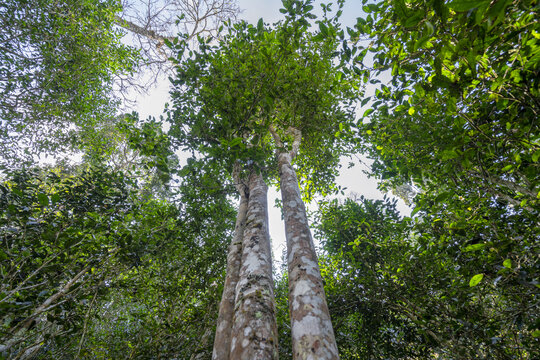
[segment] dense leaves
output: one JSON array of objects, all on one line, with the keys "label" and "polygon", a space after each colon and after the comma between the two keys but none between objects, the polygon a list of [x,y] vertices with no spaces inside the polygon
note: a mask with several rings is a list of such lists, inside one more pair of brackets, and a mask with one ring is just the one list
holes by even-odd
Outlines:
[{"label": "dense leaves", "polygon": [[[458,243],[451,240],[441,241],[433,229],[419,228],[410,218],[401,219],[395,209],[395,203],[361,199],[348,200],[341,204],[333,202],[323,205],[319,229],[319,235],[328,254],[323,260],[322,272],[325,277],[327,294],[342,358],[424,358],[436,356],[447,359],[493,359],[536,358],[538,354],[538,341],[534,335],[536,316],[530,310],[536,306],[534,287],[524,288],[516,264],[507,262],[508,267],[500,266],[496,284],[481,282],[481,275],[470,278],[481,266],[490,267],[479,262],[474,252],[462,252]],[[471,287],[473,281],[478,283]]]},{"label": "dense leaves", "polygon": [[124,264],[132,261],[128,255],[134,251],[133,235],[125,227],[125,218],[134,209],[129,197],[128,183],[121,176],[103,171],[85,171],[75,176],[58,171],[40,174],[29,170],[11,175],[1,186],[0,225],[3,240],[0,252],[2,284],[1,294],[2,318],[2,338],[9,340],[5,344],[8,354],[27,350],[36,352],[43,341],[53,341],[55,337],[79,330],[82,320],[82,312],[92,297],[107,291],[104,281],[114,266],[121,266],[115,261],[121,252]]},{"label": "dense leaves", "polygon": [[1,122],[0,133],[1,164],[5,165],[7,159],[34,158],[42,150],[52,150],[71,146],[69,135],[76,130],[91,131],[93,125],[114,114],[116,106],[112,94],[113,76],[132,71],[137,54],[131,49],[120,43],[120,34],[113,27],[115,13],[120,10],[119,2],[112,0],[95,1],[75,0],[58,1],[40,0],[9,1],[1,2],[0,9],[0,115]]},{"label": "dense leaves", "polygon": [[112,291],[95,311],[82,353],[88,359],[98,358],[171,359],[209,358],[212,350],[215,322],[225,274],[226,250],[232,234],[234,212],[226,198],[228,192],[203,162],[192,162],[186,167],[185,184],[181,187],[182,205],[176,207],[166,203],[146,203],[134,220],[142,225],[137,230],[141,237],[148,239],[137,259],[137,264],[128,271],[118,276],[111,285]]},{"label": "dense leaves", "polygon": [[[385,189],[412,186],[419,191],[414,200],[416,218],[411,222],[414,243],[433,257],[426,264],[443,266],[437,275],[444,283],[429,285],[433,297],[439,288],[444,297],[435,308],[439,316],[447,316],[468,331],[482,350],[478,356],[504,358],[535,357],[538,350],[538,323],[530,314],[538,311],[538,243],[540,232],[538,225],[540,180],[538,176],[539,130],[537,121],[540,99],[538,76],[539,67],[538,4],[534,1],[518,1],[476,2],[454,1],[446,4],[441,1],[386,1],[364,7],[368,15],[359,19],[351,34],[358,37],[367,36],[368,46],[374,53],[370,75],[376,77],[385,72],[392,80],[376,89],[374,101],[361,129],[361,143],[373,161],[372,172],[381,178]],[[461,342],[450,352],[466,358],[474,357],[474,343]],[[362,52],[355,60],[369,63]],[[446,299],[455,299],[456,304],[445,304]],[[507,341],[503,350],[494,348]],[[423,302],[418,299],[413,303],[418,306]],[[461,318],[466,312],[471,320]]]},{"label": "dense leaves", "polygon": [[[46,173],[25,172],[14,174],[2,186],[0,229],[3,240],[1,252],[2,295],[1,300],[2,338],[7,341],[1,350],[6,354],[37,353],[55,358],[65,356],[119,358],[130,352],[133,358],[146,359],[160,353],[167,358],[180,354],[190,355],[198,351],[208,352],[211,345],[212,326],[216,316],[227,246],[234,214],[226,197],[228,192],[205,171],[203,164],[192,164],[192,175],[187,175],[181,188],[183,203],[180,207],[158,200],[138,197],[136,185],[122,175],[101,169],[89,170],[70,175],[58,170]],[[209,188],[194,186],[201,180],[215,188],[211,196]],[[208,194],[203,203],[201,193],[201,189]],[[126,335],[132,340],[126,344]],[[205,343],[199,341],[205,335]]]},{"label": "dense leaves", "polygon": [[[302,178],[312,187],[311,191],[327,192],[332,185],[340,155],[351,149],[347,136],[350,132],[353,100],[358,96],[358,84],[335,65],[335,50],[339,36],[336,22],[328,19],[318,20],[325,31],[311,33],[308,20],[317,18],[312,14],[310,0],[285,3],[287,19],[270,27],[261,19],[256,26],[243,22],[229,25],[217,44],[201,39],[197,50],[187,48],[186,42],[176,45],[179,60],[178,75],[173,81],[173,107],[170,112],[171,136],[177,139],[176,147],[195,149],[231,168],[236,160],[253,161],[272,176],[276,177],[275,152],[283,150],[280,146],[291,148],[293,144],[293,129],[301,132],[302,140],[297,160]],[[282,138],[283,144],[275,144],[270,131],[274,131]]]},{"label": "dense leaves", "polygon": [[[366,4],[355,26],[343,31],[338,19],[344,4],[339,0],[336,17],[330,16],[330,5],[323,3],[323,17],[316,17],[312,1],[283,0],[283,20],[275,24],[225,23],[217,39],[203,38],[188,46],[187,37],[154,37],[150,43],[170,46],[177,68],[167,116],[140,121],[136,114],[118,116],[113,83],[116,76],[136,70],[137,53],[119,42],[121,34],[113,27],[122,6],[115,0],[9,0],[0,4],[0,257],[0,358],[83,359],[209,359],[226,264],[226,249],[233,231],[234,163],[259,170],[269,179],[277,180],[276,152],[290,151],[302,135],[295,163],[306,196],[333,193],[340,155],[364,151],[373,161],[371,174],[381,180],[381,188],[406,195],[414,208],[411,218],[400,216],[393,201],[361,198],[323,202],[315,221],[323,249],[319,263],[342,359],[534,359],[540,357],[539,287],[540,135],[538,117],[540,110],[540,6],[537,0],[387,0]],[[37,159],[43,152],[72,148],[82,150],[82,166],[23,169],[23,160]],[[286,274],[276,282],[280,354],[286,360],[291,354]],[[362,94],[362,82],[375,88],[373,99],[362,99],[364,118],[354,121],[354,103]],[[191,159],[178,162],[176,150],[189,150]]]}]

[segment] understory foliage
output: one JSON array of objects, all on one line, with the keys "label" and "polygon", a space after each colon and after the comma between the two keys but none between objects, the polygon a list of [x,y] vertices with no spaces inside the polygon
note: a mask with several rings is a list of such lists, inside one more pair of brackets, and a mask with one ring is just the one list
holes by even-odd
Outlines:
[{"label": "understory foliage", "polygon": [[[0,359],[210,359],[225,273],[227,249],[233,234],[236,192],[231,172],[235,162],[259,170],[270,181],[278,179],[276,152],[292,150],[295,129],[303,133],[295,165],[305,199],[336,193],[335,177],[341,155],[364,154],[372,160],[370,175],[380,180],[382,190],[404,194],[414,209],[408,218],[397,211],[394,199],[372,200],[365,197],[321,200],[312,222],[321,245],[319,262],[341,359],[540,359],[539,280],[540,260],[540,126],[540,3],[536,0],[387,0],[365,3],[355,25],[343,31],[339,18],[344,2],[322,6],[322,16],[316,17],[312,0],[283,0],[284,20],[274,24],[225,23],[217,39],[202,38],[189,48],[183,37],[165,39],[178,72],[171,78],[172,104],[165,109],[167,116],[140,120],[137,114],[119,115],[113,84],[115,77],[137,71],[138,51],[120,42],[121,34],[115,24],[122,7],[116,0],[7,0],[0,5]],[[275,281],[280,358],[292,359],[287,274]],[[77,165],[36,165],[35,160],[44,152],[58,153],[68,149],[79,149],[82,161]],[[363,96],[363,87],[374,87],[374,96],[362,99],[360,119],[354,120],[355,101]],[[178,149],[191,152],[189,160],[177,160]]]},{"label": "understory foliage", "polygon": [[[483,256],[462,246],[464,238],[445,236],[441,227],[426,227],[422,221],[400,217],[395,208],[395,203],[388,200],[369,200],[362,197],[340,203],[335,201],[323,204],[320,216],[319,234],[327,254],[322,261],[322,271],[325,276],[327,294],[342,359],[367,358],[431,358],[436,356],[447,359],[501,359],[536,358],[538,354],[536,303],[536,290],[525,278],[531,271],[530,264],[537,260],[530,256],[518,263],[506,261],[493,250]],[[470,277],[479,272],[494,280],[474,284]],[[507,244],[510,252],[520,248],[519,244]],[[499,261],[502,265],[494,268]]]},{"label": "understory foliage", "polygon": [[[200,175],[204,165],[191,163],[193,184],[180,189],[184,204],[178,205],[157,199],[139,198],[136,184],[121,174],[102,169],[72,170],[72,174],[62,170],[18,172],[8,177],[1,186],[1,224],[3,243],[0,251],[2,282],[0,305],[2,309],[2,337],[11,347],[0,349],[8,358],[31,348],[42,358],[88,358],[121,358],[130,353],[132,358],[171,357],[182,353],[187,359],[195,350],[208,351],[213,334],[208,331],[215,319],[223,274],[227,239],[233,226],[230,218],[234,215],[226,197],[227,191],[210,180],[210,174]],[[197,191],[200,179],[215,188],[212,196],[208,188],[203,204]]]}]

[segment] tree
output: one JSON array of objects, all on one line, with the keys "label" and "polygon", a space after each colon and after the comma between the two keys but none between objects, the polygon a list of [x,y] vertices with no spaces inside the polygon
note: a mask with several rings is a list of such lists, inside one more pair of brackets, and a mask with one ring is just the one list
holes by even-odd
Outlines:
[{"label": "tree", "polygon": [[[474,253],[462,253],[459,244],[440,240],[434,228],[420,227],[410,218],[401,219],[395,208],[395,204],[387,200],[372,201],[362,197],[354,200],[349,199],[341,203],[334,201],[323,204],[319,217],[318,234],[327,253],[322,266],[322,273],[327,285],[327,294],[336,329],[338,345],[343,358],[426,358],[435,356],[445,359],[496,358],[504,359],[537,357],[537,351],[525,329],[516,323],[512,315],[524,311],[535,297],[519,289],[519,285],[510,281],[508,268],[499,272],[505,286],[470,286],[470,272],[478,270]],[[534,319],[519,318],[525,323]]]},{"label": "tree", "polygon": [[328,300],[333,316],[339,349],[342,359],[372,358],[389,358],[402,359],[431,357],[438,352],[433,350],[433,328],[425,320],[423,313],[418,313],[418,307],[424,311],[423,304],[418,301],[423,295],[423,283],[434,292],[439,289],[434,278],[426,276],[426,260],[435,254],[419,255],[407,220],[402,220],[396,208],[396,203],[387,199],[375,201],[361,197],[340,202],[334,200],[321,203],[316,229],[316,233],[326,253],[322,261],[321,270],[326,283]]},{"label": "tree", "polygon": [[43,151],[57,151],[68,148],[71,144],[69,139],[76,130],[84,129],[88,131],[103,118],[114,116],[116,105],[111,95],[113,76],[132,72],[136,62],[136,52],[120,43],[120,34],[114,30],[114,17],[119,8],[116,1],[87,2],[75,0],[58,1],[38,0],[3,2],[0,6],[0,24],[2,28],[0,35],[0,103],[2,168],[9,167],[9,163],[25,159],[30,162]]},{"label": "tree", "polygon": [[4,241],[0,254],[2,270],[2,341],[2,353],[18,358],[28,358],[40,350],[44,342],[53,342],[60,336],[73,333],[79,329],[81,318],[80,310],[93,297],[107,290],[104,284],[112,270],[122,268],[122,264],[117,262],[119,257],[129,252],[129,246],[121,246],[125,230],[121,221],[133,210],[125,179],[117,174],[104,171],[84,171],[77,176],[71,176],[56,170],[47,174],[29,171],[12,174],[2,185],[0,227]]},{"label": "tree", "polygon": [[[539,60],[538,25],[535,20],[538,16],[537,2],[507,1],[490,2],[486,1],[470,2],[456,0],[447,4],[440,1],[386,1],[365,6],[366,18],[359,18],[356,27],[350,31],[353,36],[367,36],[370,43],[366,48],[359,47],[358,57],[350,56],[359,66],[369,48],[375,53],[371,75],[391,71],[391,82],[377,89],[372,110],[368,110],[360,134],[365,151],[374,159],[373,172],[382,178],[386,188],[412,184],[420,190],[414,201],[416,218],[415,229],[427,246],[434,246],[461,265],[456,277],[463,277],[462,283],[498,305],[491,310],[498,318],[496,327],[485,326],[485,333],[476,335],[477,341],[487,348],[501,338],[508,339],[506,333],[494,329],[511,329],[517,323],[521,335],[512,346],[522,348],[531,358],[535,358],[538,324],[528,314],[536,305],[538,271],[535,258],[538,253],[538,195],[540,188],[538,173],[539,147],[538,140],[539,128],[535,121],[540,97],[538,78]],[[470,355],[478,344],[470,346]],[[467,258],[467,267],[461,264]]]},{"label": "tree", "polygon": [[2,282],[0,304],[2,355],[9,358],[93,358],[97,356],[121,358],[130,353],[137,358],[147,358],[156,354],[168,357],[210,356],[212,340],[212,328],[217,312],[218,297],[225,259],[224,251],[232,229],[232,209],[228,200],[230,189],[222,187],[222,172],[202,162],[190,162],[184,169],[184,178],[179,190],[183,202],[177,204],[152,197],[141,197],[137,185],[122,173],[99,168],[83,170],[75,168],[70,172],[58,170],[37,172],[28,171],[9,175],[0,188],[0,230],[5,241],[0,252]]},{"label": "tree", "polygon": [[96,309],[96,316],[92,316],[84,345],[80,353],[89,359],[99,356],[107,358],[123,358],[129,356],[136,359],[159,358],[205,359],[211,358],[213,334],[224,275],[226,248],[232,232],[234,211],[228,199],[233,191],[232,185],[223,183],[223,172],[210,163],[202,161],[190,161],[184,168],[184,177],[178,189],[178,199],[175,203],[151,200],[145,203],[133,220],[141,225],[133,235],[148,240],[139,242],[138,263],[128,271],[116,276],[110,285],[112,290]]},{"label": "tree", "polygon": [[[160,76],[166,75],[173,70],[173,65],[169,59],[172,55],[168,47],[178,34],[184,34],[188,39],[196,40],[198,36],[207,37],[215,37],[220,26],[229,19],[235,20],[240,11],[235,0],[178,0],[172,1],[150,0],[122,0],[122,11],[115,16],[115,24],[128,32],[134,43],[136,48],[140,50],[144,60],[141,66],[142,75],[150,75],[150,82],[157,81]],[[141,90],[146,91],[149,82],[143,85],[132,79],[126,79],[131,86],[135,85]]]},{"label": "tree", "polygon": [[[189,55],[182,63],[173,94],[174,106],[171,113],[171,135],[179,139],[178,145],[198,150],[231,168],[237,164],[243,165],[248,174],[250,168],[264,172],[265,176],[275,176],[280,169],[287,231],[290,265],[290,299],[294,356],[300,358],[308,353],[318,356],[337,355],[332,329],[314,249],[299,189],[297,177],[291,165],[292,159],[296,156],[310,193],[323,188],[331,183],[340,154],[347,151],[347,136],[352,118],[350,104],[358,87],[332,64],[336,41],[344,34],[337,29],[337,21],[321,20],[319,34],[308,33],[309,24],[307,20],[316,18],[310,11],[314,8],[309,2],[285,2],[283,12],[289,14],[285,21],[275,25],[275,30],[268,29],[261,18],[256,26],[241,23],[230,26],[217,47],[201,40],[198,51],[189,50]],[[237,307],[243,296],[241,287],[237,286]],[[185,50],[184,45],[179,44],[180,60]],[[258,247],[248,246],[251,250],[261,251]],[[303,306],[303,298],[307,299],[308,306]],[[251,186],[248,195],[251,204]],[[249,232],[246,228],[243,240]],[[266,308],[272,308],[268,300]],[[274,154],[278,157],[279,169]],[[273,335],[271,342],[277,343]],[[243,333],[239,327],[237,333]]]}]

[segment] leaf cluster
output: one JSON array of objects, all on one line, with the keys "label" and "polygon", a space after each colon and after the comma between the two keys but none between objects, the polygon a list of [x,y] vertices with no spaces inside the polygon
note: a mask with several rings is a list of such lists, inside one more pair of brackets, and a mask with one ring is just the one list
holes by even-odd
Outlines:
[{"label": "leaf cluster", "polygon": [[[336,174],[322,175],[329,169],[333,169],[340,154],[348,150],[348,136],[351,132],[353,100],[358,96],[352,89],[356,83],[345,75],[336,64],[336,45],[340,35],[339,31],[329,20],[319,20],[320,31],[313,33],[308,30],[311,26],[307,19],[313,18],[311,1],[285,3],[286,19],[270,27],[261,19],[256,26],[245,22],[229,25],[216,43],[201,39],[197,50],[187,48],[186,44],[178,43],[179,59],[183,59],[176,78],[172,79],[174,87],[172,92],[173,104],[169,117],[171,124],[171,135],[177,139],[177,146],[197,150],[212,158],[225,163],[230,169],[236,160],[255,162],[259,168],[272,170],[275,152],[290,150],[292,144],[291,127],[302,132],[302,141],[297,161],[301,169],[300,174],[314,182],[320,174],[319,179],[331,179]],[[284,145],[276,144],[270,133],[271,126],[280,137]]]},{"label": "leaf cluster", "polygon": [[56,1],[42,0],[4,1],[0,6],[0,25],[3,29],[0,36],[0,118],[3,124],[0,134],[3,163],[10,158],[27,158],[42,151],[68,148],[72,145],[69,138],[71,133],[82,128],[90,129],[102,118],[114,115],[116,104],[111,94],[114,75],[132,72],[136,62],[136,52],[120,43],[121,34],[114,29],[114,16],[120,9],[120,4],[115,0],[92,1],[76,0]]}]

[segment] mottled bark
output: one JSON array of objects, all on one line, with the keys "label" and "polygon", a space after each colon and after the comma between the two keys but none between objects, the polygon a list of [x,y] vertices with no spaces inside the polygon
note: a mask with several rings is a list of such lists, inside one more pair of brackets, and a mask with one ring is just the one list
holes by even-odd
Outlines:
[{"label": "mottled bark", "polygon": [[269,359],[278,359],[276,314],[273,289],[271,249],[268,230],[267,187],[262,177],[258,174],[252,173],[249,179],[249,196],[247,218],[242,247],[242,262],[236,292],[236,298],[231,346],[230,359],[238,360]]},{"label": "mottled bark", "polygon": [[231,340],[235,302],[236,288],[239,278],[239,274],[242,256],[242,243],[247,213],[248,203],[248,189],[243,185],[239,179],[235,179],[240,196],[240,200],[234,236],[228,250],[226,276],[222,297],[220,305],[212,358],[214,360],[228,360],[231,346]]},{"label": "mottled bark", "polygon": [[339,359],[337,347],[333,331],[314,245],[307,218],[305,207],[301,197],[296,174],[291,164],[292,155],[288,153],[279,153],[278,158],[281,190],[285,223],[288,257],[289,287],[289,308],[290,312],[293,354],[295,360],[315,359]]}]

